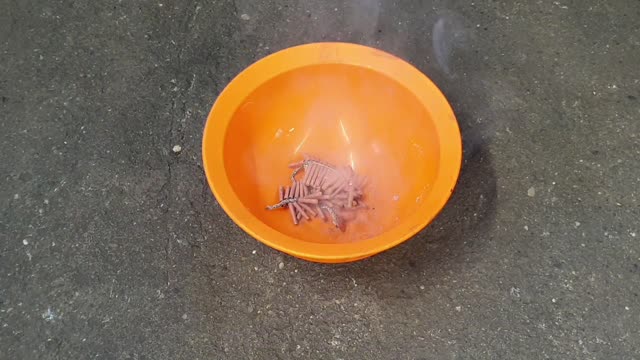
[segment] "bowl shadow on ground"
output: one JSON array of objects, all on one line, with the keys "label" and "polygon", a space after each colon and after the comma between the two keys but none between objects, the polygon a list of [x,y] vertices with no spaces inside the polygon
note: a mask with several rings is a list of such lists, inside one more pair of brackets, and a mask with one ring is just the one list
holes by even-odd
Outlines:
[{"label": "bowl shadow on ground", "polygon": [[[302,277],[307,272],[320,273],[325,277],[348,278],[362,285],[373,285],[379,281],[384,282],[375,286],[380,296],[403,296],[407,283],[414,282],[421,285],[427,285],[440,282],[451,272],[462,271],[482,255],[483,244],[490,240],[487,236],[494,222],[496,210],[497,188],[493,158],[488,148],[488,142],[482,138],[478,129],[470,125],[470,117],[463,113],[458,113],[465,151],[462,169],[455,191],[444,209],[432,223],[411,239],[381,254],[353,263],[334,265],[315,264],[302,261],[298,264]],[[395,294],[384,294],[388,291]]]}]

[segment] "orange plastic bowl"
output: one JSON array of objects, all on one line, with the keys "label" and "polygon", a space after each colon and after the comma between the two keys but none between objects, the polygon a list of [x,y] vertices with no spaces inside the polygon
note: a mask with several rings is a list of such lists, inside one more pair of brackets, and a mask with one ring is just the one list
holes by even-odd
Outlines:
[{"label": "orange plastic bowl", "polygon": [[[453,111],[442,93],[424,74],[403,60],[376,49],[348,43],[313,43],[286,49],[261,59],[240,73],[221,93],[208,116],[203,138],[203,159],[206,176],[216,198],[231,219],[249,234],[270,247],[309,261],[335,263],[359,260],[384,251],[410,238],[431,222],[444,206],[454,189],[460,171],[462,152],[460,132]],[[277,186],[290,184],[289,163],[301,160],[305,153],[338,165],[352,165],[356,173],[369,177],[365,199],[370,209],[366,213],[366,221],[350,224],[343,234],[320,220],[293,225],[288,211],[266,211],[265,205],[277,203]]]}]

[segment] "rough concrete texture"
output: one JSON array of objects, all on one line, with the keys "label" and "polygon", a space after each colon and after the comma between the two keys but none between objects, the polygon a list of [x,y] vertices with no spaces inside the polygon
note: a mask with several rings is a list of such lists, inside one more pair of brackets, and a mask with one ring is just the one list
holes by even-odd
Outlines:
[{"label": "rough concrete texture", "polygon": [[[329,1],[121,1],[34,1],[0,0],[0,359],[640,359],[640,66],[640,2],[635,0],[481,1]],[[261,245],[238,228],[218,206],[205,182],[200,157],[201,132],[210,107],[229,80],[253,61],[287,46],[319,40],[340,40],[368,44],[396,53],[427,73],[451,100],[464,132],[466,159],[457,192],[436,222],[408,242],[374,258],[349,265],[327,266],[297,260]]]}]

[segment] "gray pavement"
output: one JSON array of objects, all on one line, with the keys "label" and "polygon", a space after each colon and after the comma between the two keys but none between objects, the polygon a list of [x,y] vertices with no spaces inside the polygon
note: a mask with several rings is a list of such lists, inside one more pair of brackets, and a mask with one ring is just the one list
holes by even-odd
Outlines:
[{"label": "gray pavement", "polygon": [[[640,359],[640,2],[635,0],[481,1],[324,1],[112,1],[0,1],[0,359]],[[409,242],[371,259],[352,264],[331,266],[303,262],[265,247],[237,228],[217,205],[203,177],[200,152],[202,126],[217,95],[234,75],[262,56],[295,44],[325,40],[349,41],[375,46],[407,59],[431,77],[451,100],[465,134],[465,162],[458,189],[439,219]]]}]

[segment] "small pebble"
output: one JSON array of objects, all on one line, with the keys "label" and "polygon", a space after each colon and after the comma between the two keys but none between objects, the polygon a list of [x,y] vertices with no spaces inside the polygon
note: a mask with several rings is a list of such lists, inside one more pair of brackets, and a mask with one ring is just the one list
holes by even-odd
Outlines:
[{"label": "small pebble", "polygon": [[29,243],[27,239],[24,239],[23,242],[24,245],[28,245]]},{"label": "small pebble", "polygon": [[186,313],[182,315],[182,319],[185,320],[189,317],[188,316]]},{"label": "small pebble", "polygon": [[280,262],[278,266],[279,269],[283,269],[284,267],[284,263],[282,262]]},{"label": "small pebble", "polygon": [[257,252],[258,251],[254,250],[253,249],[252,254],[256,254]]},{"label": "small pebble", "polygon": [[456,308],[456,311],[460,312],[461,310],[461,306],[456,306],[455,310]]},{"label": "small pebble", "polygon": [[250,16],[249,15],[245,13],[246,14],[242,14],[240,17],[241,19],[246,21],[250,20]]},{"label": "small pebble", "polygon": [[424,285],[420,285],[420,289],[423,290],[425,289],[425,286]]},{"label": "small pebble", "polygon": [[533,187],[532,187],[528,189],[527,193],[529,197],[534,197],[536,192],[535,188]]},{"label": "small pebble", "polygon": [[16,194],[13,196],[14,200],[18,200],[20,197],[20,195],[18,194]]},{"label": "small pebble", "polygon": [[557,300],[554,298],[552,298],[552,302],[555,303],[556,303]]},{"label": "small pebble", "polygon": [[576,221],[575,223],[575,227],[577,228],[582,224],[580,222]]},{"label": "small pebble", "polygon": [[524,230],[528,231],[529,229],[529,228],[526,224],[524,227]]},{"label": "small pebble", "polygon": [[183,148],[179,145],[175,145],[172,149],[173,152],[176,153],[180,153],[182,149]]}]

